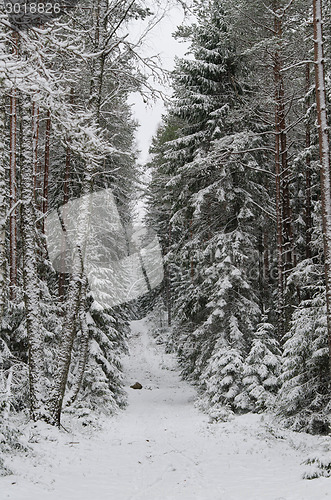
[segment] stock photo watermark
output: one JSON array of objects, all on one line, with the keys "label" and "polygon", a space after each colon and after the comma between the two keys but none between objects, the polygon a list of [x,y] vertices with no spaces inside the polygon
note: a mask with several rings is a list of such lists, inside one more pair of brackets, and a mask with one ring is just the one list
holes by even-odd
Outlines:
[{"label": "stock photo watermark", "polygon": [[57,210],[53,211],[47,216],[45,225],[48,253],[54,268],[57,272],[70,274],[77,271],[77,264],[81,266],[88,279],[90,288],[94,299],[100,307],[106,309],[129,302],[144,295],[157,287],[163,281],[163,261],[161,249],[157,235],[139,224],[123,225],[111,189],[105,189],[68,202]]},{"label": "stock photo watermark", "polygon": [[16,29],[22,30],[25,29],[42,26],[53,20],[58,18],[68,13],[78,5],[79,0],[48,0],[44,1],[36,0],[2,0],[0,3],[1,9],[8,17],[10,24]]}]

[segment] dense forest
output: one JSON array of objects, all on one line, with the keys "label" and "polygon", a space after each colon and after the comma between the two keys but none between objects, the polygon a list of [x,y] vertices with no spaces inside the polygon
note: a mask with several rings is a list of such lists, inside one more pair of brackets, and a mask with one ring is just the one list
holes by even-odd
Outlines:
[{"label": "dense forest", "polygon": [[184,376],[199,386],[202,394],[202,406],[210,410],[216,418],[226,418],[227,413],[272,410],[294,429],[328,433],[330,410],[330,327],[329,310],[329,254],[330,166],[327,121],[330,76],[327,64],[330,59],[330,2],[324,4],[325,58],[326,65],[325,76],[321,28],[321,6],[319,2],[274,2],[213,0],[195,3],[196,22],[188,27],[179,27],[176,36],[190,42],[189,56],[177,60],[172,76],[173,95],[152,146],[151,173],[147,222],[157,229],[163,248],[166,269],[163,294],[169,329],[167,343],[177,352]]},{"label": "dense forest", "polygon": [[[0,420],[1,432],[10,434],[12,415],[26,410],[31,418],[59,425],[62,408],[72,409],[88,421],[89,410],[111,412],[125,405],[126,397],[123,389],[120,357],[126,350],[129,309],[121,304],[105,311],[94,298],[78,251],[74,256],[69,269],[65,262],[56,266],[50,258],[47,242],[47,214],[53,214],[72,200],[83,199],[91,193],[110,189],[121,221],[128,223],[132,216],[138,179],[137,156],[134,135],[136,128],[127,99],[132,91],[149,91],[143,68],[150,62],[138,56],[136,45],[126,39],[130,23],[152,14],[139,2],[101,0],[97,2],[85,2],[41,26],[39,21],[23,28],[3,12],[1,16],[1,120],[0,186],[1,192],[0,315],[1,326],[0,349]],[[67,219],[77,217],[79,225],[83,225],[87,209],[79,205],[79,211],[68,210]],[[60,259],[65,261],[66,255],[62,252]]]},{"label": "dense forest", "polygon": [[[34,19],[28,26],[18,25],[3,9],[0,15],[0,201],[0,434],[7,436],[0,446],[9,447],[16,415],[22,412],[37,420],[60,426],[63,410],[89,421],[91,411],[111,414],[126,404],[121,371],[121,356],[126,352],[130,318],[154,311],[167,321],[156,321],[156,334],[177,354],[183,377],[195,384],[201,395],[201,407],[219,421],[234,413],[270,411],[293,429],[325,434],[330,431],[331,289],[331,192],[328,123],[331,89],[331,3],[327,0],[309,1],[195,0],[188,11],[190,21],[179,27],[175,36],[189,44],[188,56],[177,60],[170,79],[172,94],[152,145],[149,163],[144,168],[151,180],[146,189],[145,225],[158,234],[164,258],[164,281],[141,300],[102,307],[94,294],[82,258],[83,239],[78,235],[68,268],[66,251],[60,252],[57,265],[51,258],[47,240],[47,217],[78,199],[85,201],[90,194],[110,189],[122,224],[130,227],[141,182],[135,142],[136,124],[127,101],[131,93],[139,91],[149,100],[154,92],[148,76],[159,71],[154,59],[144,59],[128,35],[132,22],[153,19],[153,13],[143,2],[122,0],[83,0],[51,19]],[[77,219],[78,227],[86,227],[89,205],[83,202],[77,210],[59,216],[65,232],[65,217]],[[103,239],[95,242],[95,252],[110,251]],[[112,249],[118,236],[109,234]]]}]

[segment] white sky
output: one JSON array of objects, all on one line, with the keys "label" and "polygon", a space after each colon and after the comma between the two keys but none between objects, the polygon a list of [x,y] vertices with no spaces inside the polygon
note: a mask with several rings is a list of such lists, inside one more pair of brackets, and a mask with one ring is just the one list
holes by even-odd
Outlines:
[{"label": "white sky", "polygon": [[[173,69],[175,56],[182,57],[187,50],[188,46],[186,43],[179,42],[172,37],[178,25],[182,24],[184,17],[184,12],[180,6],[175,6],[170,8],[164,18],[149,32],[143,46],[143,54],[146,56],[159,55],[162,68],[168,70]],[[163,101],[159,98],[155,103],[151,98],[146,105],[141,97],[138,93],[132,95],[128,101],[133,104],[133,112],[140,124],[137,134],[137,138],[138,148],[141,152],[139,159],[140,164],[144,164],[148,157],[148,152],[152,138],[156,131],[157,127],[161,121],[161,116],[164,110]],[[134,30],[139,37],[139,31],[143,30],[147,23],[141,22],[134,22]],[[169,96],[170,91],[169,87],[153,84]],[[155,8],[151,7],[154,13]],[[136,35],[131,33],[131,37]]]}]

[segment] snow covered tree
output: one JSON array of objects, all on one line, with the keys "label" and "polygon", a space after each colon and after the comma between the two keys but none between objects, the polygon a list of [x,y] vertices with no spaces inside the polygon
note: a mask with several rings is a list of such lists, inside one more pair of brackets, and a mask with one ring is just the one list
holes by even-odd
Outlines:
[{"label": "snow covered tree", "polygon": [[[135,51],[124,33],[127,20],[147,16],[150,11],[139,4],[100,1],[93,5],[92,16],[86,16],[86,10],[76,10],[79,24],[70,13],[37,29],[30,27],[13,34],[3,13],[0,20],[5,31],[1,35],[1,59],[7,64],[5,73],[1,64],[1,85],[4,92],[1,113],[10,108],[9,120],[1,120],[1,129],[5,154],[1,156],[1,166],[9,162],[11,166],[11,182],[7,189],[1,172],[0,184],[10,205],[9,218],[1,217],[1,223],[9,238],[2,243],[0,256],[2,275],[1,303],[2,311],[1,337],[22,362],[30,365],[30,394],[32,418],[41,418],[59,424],[63,398],[67,389],[73,390],[67,395],[76,400],[79,390],[84,386],[84,398],[95,395],[92,406],[96,408],[98,399],[112,401],[107,410],[113,410],[124,402],[120,372],[120,356],[125,347],[127,323],[125,310],[87,313],[93,302],[86,299],[86,287],[81,286],[84,275],[77,262],[77,272],[65,277],[60,301],[57,292],[58,277],[47,255],[44,220],[48,210],[55,210],[74,197],[79,197],[90,191],[111,188],[114,192],[123,220],[130,221],[135,178],[134,123],[126,100],[130,91],[138,89],[143,81],[138,65],[134,66]],[[11,273],[12,300],[8,302],[9,290],[5,274],[8,268]],[[9,247],[9,262],[1,258]],[[105,389],[99,395],[97,378]],[[95,328],[90,328],[89,318],[94,317]],[[80,78],[72,78],[73,67]],[[30,402],[26,399],[22,404],[21,409]],[[93,382],[93,373],[99,374]],[[84,377],[89,372],[88,383]],[[16,216],[22,212],[22,220]]]},{"label": "snow covered tree", "polygon": [[323,272],[323,243],[321,215],[321,202],[313,202],[314,209],[312,213],[313,229],[311,235],[311,245],[312,257],[300,261],[289,277],[289,285],[295,287],[300,286],[301,301],[292,314],[291,327],[286,336],[282,358],[281,383],[281,389],[275,405],[276,412],[282,417],[285,423],[296,430],[303,430],[314,433],[325,432],[328,427],[328,417],[330,410],[330,383],[328,375],[328,354],[325,288]]},{"label": "snow covered tree", "polygon": [[280,387],[281,359],[281,351],[275,335],[275,329],[273,325],[267,322],[267,318],[262,318],[263,321],[259,324],[253,339],[249,354],[245,360],[242,377],[243,391],[237,399],[236,402],[241,408],[252,411],[262,411],[272,405]]},{"label": "snow covered tree", "polygon": [[242,383],[243,359],[238,349],[232,348],[226,342],[223,346],[221,341],[216,343],[214,352],[209,361],[208,366],[203,375],[205,382],[205,393],[211,406],[219,406],[235,410],[239,409],[236,403],[236,400],[242,391]]},{"label": "snow covered tree", "polygon": [[22,177],[22,224],[23,258],[24,298],[25,303],[26,319],[26,323],[29,346],[29,370],[31,415],[33,420],[37,420],[46,417],[45,411],[45,382],[43,368],[43,340],[41,336],[40,319],[39,286],[39,282],[37,274],[37,263],[35,229],[36,222],[34,208],[34,188],[33,165],[31,150],[32,149],[31,128],[31,101],[29,102],[28,97],[24,97],[22,110],[23,116],[23,135],[24,139],[23,148]]},{"label": "snow covered tree", "polygon": [[324,246],[325,272],[326,295],[327,315],[327,323],[329,354],[330,375],[331,377],[331,187],[330,180],[331,172],[329,139],[327,105],[327,97],[325,85],[323,38],[323,23],[322,0],[313,0],[314,37],[315,84],[316,94],[317,116],[318,123],[321,172],[321,189],[322,211]]},{"label": "snow covered tree", "polygon": [[82,384],[81,392],[76,401],[76,406],[91,409],[98,412],[102,411],[108,414],[116,412],[117,409],[124,406],[126,402],[126,395],[122,387],[123,384],[121,366],[121,358],[127,349],[126,343],[126,339],[128,332],[128,325],[124,316],[122,325],[119,319],[120,315],[120,311],[113,311],[114,316],[110,313],[99,310],[96,303],[92,304],[88,312],[87,323],[88,333],[90,338],[89,355],[88,363]]},{"label": "snow covered tree", "polygon": [[328,349],[326,333],[327,329],[326,319],[325,288],[321,286],[319,291],[315,289],[313,298],[303,301],[293,315],[292,322],[292,327],[286,337],[284,348],[282,378],[282,386],[279,397],[278,413],[285,418],[286,423],[296,430],[302,430],[314,433],[327,433],[329,429],[330,399],[329,394],[330,386],[328,374]]},{"label": "snow covered tree", "polygon": [[[169,131],[171,125],[175,124],[175,140],[171,136],[156,149],[156,167],[151,186],[150,217],[156,220],[165,249],[167,265],[172,268],[171,285],[175,324],[173,332],[173,343],[178,352],[184,375],[195,381],[205,390],[213,404],[222,401],[235,407],[234,400],[241,389],[241,370],[239,366],[248,352],[252,336],[259,318],[259,298],[256,292],[259,275],[257,233],[252,223],[257,212],[255,208],[267,195],[257,172],[262,171],[256,158],[263,159],[263,142],[258,133],[259,127],[252,128],[244,102],[245,86],[241,59],[229,35],[228,18],[219,2],[197,3],[198,24],[192,27],[192,59],[179,60],[174,72],[174,99],[166,119],[165,132]],[[243,107],[246,119],[238,123],[238,114]]]},{"label": "snow covered tree", "polygon": [[[178,32],[192,41],[191,58],[177,61],[173,81],[174,96],[164,121],[164,126],[153,147],[152,175],[149,215],[151,224],[156,223],[163,244],[167,268],[171,267],[171,306],[174,323],[172,342],[177,351],[184,375],[199,384],[214,404],[229,404],[233,409],[261,411],[273,400],[279,386],[278,341],[282,342],[284,333],[291,336],[299,317],[291,313],[297,306],[308,309],[314,293],[294,278],[304,258],[323,259],[316,245],[313,220],[319,219],[316,208],[320,193],[317,182],[316,135],[311,127],[316,113],[313,103],[314,92],[308,61],[311,53],[310,6],[301,1],[299,6],[279,0],[268,8],[260,2],[240,1],[240,8],[230,0],[222,2],[195,3],[197,23]],[[264,310],[269,310],[268,320],[258,326]],[[305,38],[305,43],[298,47],[297,38]],[[324,366],[321,358],[317,364]],[[274,124],[269,118],[275,116]]]}]

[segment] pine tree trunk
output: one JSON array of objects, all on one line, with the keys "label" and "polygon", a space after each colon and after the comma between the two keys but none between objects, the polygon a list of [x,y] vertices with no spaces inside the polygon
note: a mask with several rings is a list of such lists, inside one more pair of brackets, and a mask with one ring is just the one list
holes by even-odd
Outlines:
[{"label": "pine tree trunk", "polygon": [[38,152],[39,130],[39,107],[35,100],[32,103],[32,149],[33,157],[34,179],[34,193],[37,204],[39,203],[40,191],[40,184],[38,162]]},{"label": "pine tree trunk", "polygon": [[278,311],[279,315],[278,334],[280,340],[283,338],[286,326],[286,313],[284,292],[286,280],[286,274],[293,266],[293,248],[292,216],[290,202],[290,193],[289,188],[290,176],[287,153],[287,143],[285,114],[285,100],[284,81],[282,71],[282,63],[280,54],[282,38],[282,19],[278,11],[278,2],[274,1],[274,29],[278,46],[274,55],[274,66],[273,70],[274,74],[275,92],[275,165],[276,187],[276,208],[277,230],[278,277]]},{"label": "pine tree trunk", "polygon": [[[69,187],[70,177],[71,155],[71,150],[69,145],[67,145],[66,150],[65,173],[64,173],[63,196],[63,202],[65,212],[66,208],[65,206],[69,200]],[[59,276],[58,291],[59,289],[59,296],[61,300],[64,300],[65,294],[65,273],[61,272]],[[61,257],[61,262],[60,269],[64,269],[64,248],[62,248]],[[66,213],[64,213],[63,217],[66,218]],[[70,95],[73,96],[73,93]]]},{"label": "pine tree trunk", "polygon": [[[171,326],[172,322],[172,317],[171,296],[171,277],[170,262],[168,261],[166,265],[166,291],[167,313],[167,323],[169,327]],[[171,223],[169,223],[168,236],[168,253],[170,253],[171,241]]]},{"label": "pine tree trunk", "polygon": [[289,187],[290,183],[290,175],[287,152],[287,138],[286,131],[285,108],[284,101],[285,97],[284,92],[284,82],[280,65],[279,80],[279,91],[278,95],[279,117],[280,141],[281,149],[281,174],[282,184],[281,189],[282,193],[283,235],[283,247],[284,277],[284,281],[286,284],[287,275],[293,266],[293,244],[292,221],[292,215],[290,201],[290,191]]},{"label": "pine tree trunk", "polygon": [[5,242],[6,234],[6,211],[7,207],[6,198],[6,187],[5,164],[5,145],[4,141],[5,135],[5,111],[4,107],[5,103],[2,97],[0,104],[0,326],[4,312],[5,294],[6,259],[6,240]]},{"label": "pine tree trunk", "polygon": [[278,110],[278,95],[277,90],[279,71],[279,67],[277,59],[275,59],[275,63],[274,72],[276,88],[276,101],[275,124],[275,172],[276,194],[276,222],[277,244],[277,256],[278,278],[278,288],[277,309],[279,317],[278,326],[278,336],[280,340],[284,334],[284,284],[283,277],[284,279],[283,256],[283,229],[282,216],[281,193],[281,165],[280,150],[281,146],[280,141],[280,134]]},{"label": "pine tree trunk", "polygon": [[264,257],[263,255],[264,267],[263,275],[264,281],[264,285],[265,289],[267,289],[269,281],[269,238],[268,231],[266,228],[263,233],[263,237]]},{"label": "pine tree trunk", "polygon": [[[44,164],[43,186],[42,207],[42,212],[44,217],[48,210],[48,195],[49,179],[50,157],[50,144],[51,122],[51,118],[49,110],[47,113],[45,133],[45,141]],[[44,226],[45,216],[43,219],[43,233],[44,231]]]},{"label": "pine tree trunk", "polygon": [[10,415],[12,390],[13,372],[13,367],[11,366],[7,377],[5,391],[5,395],[4,399],[5,403],[3,413],[3,417],[4,421],[7,421]]},{"label": "pine tree trunk", "polygon": [[84,247],[89,224],[90,211],[88,195],[91,191],[94,168],[93,165],[87,165],[86,168],[82,188],[82,200],[78,222],[78,226],[76,250],[73,260],[71,276],[68,287],[68,292],[61,336],[61,343],[58,356],[56,372],[54,378],[54,388],[49,402],[51,417],[51,422],[56,425],[60,426],[62,409],[69,371],[74,340],[76,332],[76,319],[80,306],[80,302],[82,298],[82,283],[85,279],[84,277],[83,254],[82,250]]},{"label": "pine tree trunk", "polygon": [[[13,301],[16,295],[17,273],[17,212],[16,208],[17,196],[16,171],[17,163],[17,92],[16,89],[12,88],[10,96],[10,159],[9,186],[10,208],[9,231],[10,244],[9,244],[10,292],[10,297]],[[13,53],[17,54],[18,35],[15,32],[12,36],[13,42]]]},{"label": "pine tree trunk", "polygon": [[263,231],[260,231],[258,237],[258,253],[259,259],[258,264],[259,268],[258,277],[258,288],[261,292],[259,295],[259,299],[261,310],[263,310],[263,306],[265,298],[265,291],[264,270],[264,246]]},{"label": "pine tree trunk", "polygon": [[60,426],[61,420],[62,406],[65,393],[71,360],[72,351],[76,330],[75,325],[79,307],[80,294],[82,275],[82,271],[81,266],[73,271],[73,275],[70,281],[65,314],[61,336],[61,343],[58,356],[56,371],[54,378],[54,387],[49,404],[51,417],[51,423]]},{"label": "pine tree trunk", "polygon": [[[305,254],[306,258],[311,258],[312,255],[311,250],[311,240],[312,218],[312,211],[311,188],[311,159],[310,152],[307,152],[306,157],[306,169],[305,176],[306,180],[305,193]],[[306,63],[306,84],[305,88],[306,92],[306,113],[310,106],[310,100],[308,95],[310,88],[310,63]],[[311,145],[311,135],[309,119],[307,119],[305,134],[305,144],[307,151]]]},{"label": "pine tree trunk", "polygon": [[321,169],[321,186],[322,208],[323,235],[324,241],[325,263],[326,299],[327,306],[327,322],[329,353],[329,367],[331,376],[331,175],[330,154],[327,111],[327,98],[325,84],[324,62],[323,39],[323,33],[322,0],[313,0],[314,34],[314,48],[316,97],[319,141],[319,145]]},{"label": "pine tree trunk", "polygon": [[193,283],[194,280],[194,261],[192,256],[193,252],[193,224],[192,217],[189,221],[189,231],[191,243],[190,252],[190,276]]},{"label": "pine tree trunk", "polygon": [[[287,143],[286,124],[285,97],[284,80],[282,70],[282,62],[279,49],[275,55],[275,72],[276,98],[277,116],[280,139],[281,178],[282,210],[283,240],[283,246],[284,282],[286,282],[287,273],[293,266],[293,247],[292,220],[290,197],[290,174],[287,155]],[[275,16],[275,31],[281,48],[283,32],[282,23],[282,17]]]},{"label": "pine tree trunk", "polygon": [[80,341],[80,349],[78,366],[77,371],[75,375],[75,380],[68,396],[65,405],[68,406],[72,405],[76,400],[82,385],[84,377],[89,351],[89,333],[88,326],[86,322],[86,315],[85,308],[86,304],[87,280],[85,277],[82,284],[82,295],[80,301],[78,316],[79,320],[80,330],[81,334],[79,339]]},{"label": "pine tree trunk", "polygon": [[42,346],[43,340],[41,335],[40,320],[39,291],[39,284],[37,272],[36,251],[36,229],[34,183],[33,153],[32,148],[33,144],[31,131],[32,129],[31,103],[28,98],[24,96],[23,101],[22,115],[23,141],[22,147],[23,155],[21,178],[22,200],[22,225],[21,230],[22,238],[23,260],[23,285],[29,353],[29,374],[30,402],[31,416],[33,420],[43,419],[47,418],[43,400],[45,395],[43,384],[44,379],[43,366],[43,351]]},{"label": "pine tree trunk", "polygon": [[108,0],[97,0],[94,5],[94,10],[93,14],[95,19],[94,22],[94,49],[96,53],[99,52],[100,54],[94,61],[91,74],[90,97],[90,108],[94,110],[97,124],[100,124],[100,112],[102,96],[103,82],[105,62],[106,57],[105,50],[105,35],[107,31],[108,17]]}]

